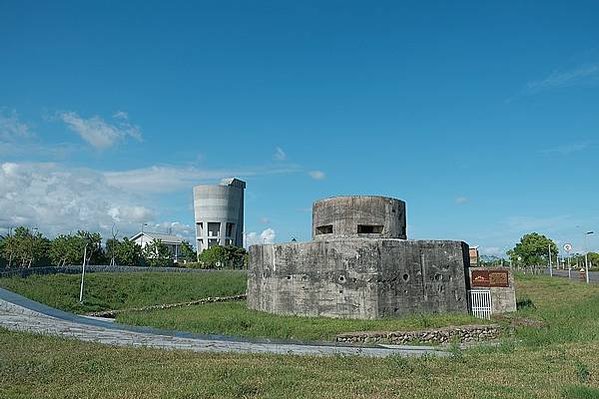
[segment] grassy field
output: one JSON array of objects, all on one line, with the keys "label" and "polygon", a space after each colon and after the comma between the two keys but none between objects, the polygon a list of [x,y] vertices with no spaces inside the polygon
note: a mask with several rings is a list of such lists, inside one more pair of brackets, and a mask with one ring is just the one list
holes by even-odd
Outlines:
[{"label": "grassy field", "polygon": [[0,398],[148,398],[188,399],[193,398],[454,398],[599,398],[598,363],[599,343],[553,345],[543,350],[510,345],[459,352],[448,358],[430,358],[410,359],[395,357],[380,359],[349,357],[299,357],[295,356],[202,354],[180,351],[175,352],[141,348],[120,348],[0,330]]},{"label": "grassy field", "polygon": [[[181,351],[175,352],[141,348],[120,348],[0,330],[0,398],[268,398],[348,397],[369,398],[599,398],[599,285],[590,286],[541,276],[530,277],[519,275],[517,279],[518,298],[523,307],[515,314],[500,320],[504,325],[515,325],[513,335],[504,338],[498,346],[481,346],[466,350],[452,348],[450,357],[410,359],[395,357],[380,359],[349,357],[333,357],[323,358],[290,356],[199,354]],[[332,334],[332,326],[342,326],[346,320],[332,320],[329,326],[324,326],[316,319],[270,317],[274,327],[267,327],[268,317],[248,329],[252,335],[265,328],[272,335],[272,330],[289,328],[285,334],[295,336],[294,330],[307,334]],[[186,308],[198,312],[211,310],[218,332],[238,330],[246,317],[263,317],[246,311],[238,304],[224,304],[228,310],[211,305]],[[171,320],[176,328],[193,325],[179,309],[140,313],[146,315],[163,314],[157,320]],[[403,320],[406,325],[429,325],[443,321],[422,316]]]},{"label": "grassy field", "polygon": [[332,340],[338,333],[357,331],[389,331],[410,330],[464,324],[480,323],[482,320],[475,319],[468,315],[458,314],[430,315],[418,315],[399,319],[371,320],[334,319],[321,317],[310,317],[280,316],[247,309],[245,301],[240,302],[215,303],[198,306],[155,311],[133,312],[125,312],[117,316],[117,321],[122,323],[188,331],[199,333],[220,334],[248,337],[261,337],[306,340]]},{"label": "grassy field", "polygon": [[[400,319],[374,320],[357,320],[279,316],[248,310],[243,302],[235,303],[216,303],[193,307],[141,312],[126,312],[119,315],[117,320],[123,323],[204,333],[221,334],[251,337],[263,337],[308,340],[331,340],[339,333],[355,331],[394,331],[419,329],[484,322],[466,315],[445,314],[437,315],[417,315]],[[496,321],[509,328],[513,328],[515,336],[529,346],[540,346],[554,343],[599,341],[599,285],[587,285],[547,276],[529,276],[521,274],[517,276],[517,296],[522,308],[515,314]],[[534,326],[539,324],[543,325],[542,329]]]},{"label": "grassy field", "polygon": [[[73,275],[32,276],[25,278],[0,278],[0,286],[6,287],[38,301],[63,309],[81,313],[91,311],[109,309],[123,309],[153,304],[189,301],[209,296],[238,294],[245,292],[245,275],[241,272],[223,271],[219,272],[184,274],[150,273],[94,273],[87,276],[85,299],[83,306],[78,303],[79,276]],[[117,320],[123,323],[212,334],[306,340],[331,340],[339,333],[355,331],[372,331],[411,330],[481,322],[466,315],[417,315],[400,319],[374,320],[357,320],[279,316],[248,310],[243,302],[205,304],[189,307],[139,312],[126,312],[119,315]],[[599,285],[588,286],[563,279],[518,274],[516,279],[518,300],[522,306],[516,314],[499,321],[505,325],[514,325],[514,336],[528,346],[544,346],[554,343],[599,341]],[[543,323],[543,328],[533,327],[537,320]]]},{"label": "grassy field", "polygon": [[84,304],[79,304],[80,275],[61,274],[49,275],[34,275],[24,278],[20,277],[0,278],[0,286],[18,293],[32,299],[57,308],[77,313],[138,307],[149,305],[190,301],[212,296],[243,294],[246,290],[246,273],[238,271],[221,271],[217,272],[191,273],[90,273],[85,276]]},{"label": "grassy field", "polygon": [[551,278],[547,276],[534,276],[517,275],[517,297],[521,305],[529,304],[526,306],[521,306],[519,310],[512,318],[519,325],[518,320],[527,319],[538,320],[543,323],[543,327],[537,328],[524,325],[515,328],[515,336],[526,345],[531,347],[552,345],[573,342],[599,342],[599,284],[588,285],[559,278]]}]

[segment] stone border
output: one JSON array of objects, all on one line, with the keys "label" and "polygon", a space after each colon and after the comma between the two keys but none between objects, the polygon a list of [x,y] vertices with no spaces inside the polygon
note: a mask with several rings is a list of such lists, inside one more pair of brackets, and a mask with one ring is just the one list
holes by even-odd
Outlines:
[{"label": "stone border", "polygon": [[356,343],[381,343],[402,345],[410,343],[437,344],[443,344],[456,340],[461,343],[490,340],[499,338],[501,331],[501,327],[496,324],[488,325],[468,325],[416,331],[405,331],[383,332],[370,331],[346,333],[336,335],[335,342]]},{"label": "stone border", "polygon": [[[221,269],[199,269],[179,267],[155,267],[133,266],[121,266],[99,265],[86,265],[86,273],[103,272],[112,272],[116,273],[129,272],[161,272],[184,273],[201,273],[217,271],[221,271]],[[70,265],[68,266],[54,266],[11,269],[0,270],[0,278],[16,276],[25,277],[32,275],[42,275],[57,274],[61,273],[66,274],[77,274],[81,273],[82,265]],[[230,271],[246,272],[245,270],[231,269]],[[228,271],[230,269],[223,269]]]},{"label": "stone border", "polygon": [[133,308],[93,312],[86,314],[86,316],[109,318],[115,318],[119,314],[129,312],[140,312],[154,310],[170,309],[173,308],[197,305],[209,303],[236,301],[244,300],[248,297],[245,293],[240,295],[217,297],[209,297],[198,300],[182,303],[166,304],[154,305],[138,308]]}]

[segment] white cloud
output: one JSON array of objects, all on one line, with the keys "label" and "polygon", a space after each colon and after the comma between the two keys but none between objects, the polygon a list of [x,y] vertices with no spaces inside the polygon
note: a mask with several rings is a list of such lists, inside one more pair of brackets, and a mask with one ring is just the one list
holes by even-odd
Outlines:
[{"label": "white cloud", "polygon": [[455,199],[456,204],[461,205],[466,203],[470,200],[466,197],[464,196],[460,196]]},{"label": "white cloud", "polygon": [[261,244],[271,244],[275,242],[276,234],[272,228],[268,228],[264,230],[259,235],[255,232],[246,233],[245,236],[244,243],[246,248],[252,245]]},{"label": "white cloud", "polygon": [[27,138],[31,138],[33,134],[29,125],[21,121],[15,109],[10,110],[6,108],[0,108],[0,141],[11,142]]},{"label": "white cloud", "polygon": [[97,115],[87,119],[80,117],[76,112],[59,112],[57,115],[70,129],[95,148],[101,150],[109,148],[128,137],[131,137],[141,141],[142,137],[139,127],[131,124],[125,112],[119,111],[113,115],[115,122],[110,124]]},{"label": "white cloud", "polygon": [[560,72],[556,71],[552,73],[546,78],[541,80],[529,82],[526,86],[526,92],[531,93],[535,93],[544,90],[560,88],[584,84],[590,84],[599,83],[599,64],[592,64],[579,67],[571,70]]},{"label": "white cloud", "polygon": [[108,233],[114,224],[124,233],[137,232],[141,223],[155,218],[153,211],[128,193],[111,187],[101,173],[86,169],[67,169],[54,163],[1,163],[0,168],[0,225],[6,227],[20,225],[36,226],[42,231],[51,236],[62,233],[84,229]]},{"label": "white cloud", "polygon": [[492,246],[481,246],[483,247],[479,247],[479,254],[482,255],[494,256],[499,257],[503,257],[506,255],[504,250],[498,247]]},{"label": "white cloud", "polygon": [[273,158],[278,161],[283,161],[287,159],[287,156],[283,149],[279,147],[276,147],[275,154],[274,152]]},{"label": "white cloud", "polygon": [[185,189],[191,190],[193,186],[215,180],[219,180],[233,176],[241,178],[249,176],[283,173],[292,173],[298,170],[293,166],[288,166],[277,168],[252,168],[236,170],[202,170],[195,167],[165,166],[151,166],[151,167],[122,171],[116,171],[104,172],[107,182],[112,186],[136,193],[165,193]]},{"label": "white cloud", "polygon": [[0,107],[0,156],[5,161],[15,159],[21,159],[25,157],[41,160],[48,160],[63,159],[73,152],[77,149],[74,145],[63,143],[48,145],[42,142],[38,136],[34,132],[30,124],[21,120],[16,110]]},{"label": "white cloud", "polygon": [[319,170],[309,171],[308,173],[311,178],[315,180],[324,180],[326,177],[325,173]]},{"label": "white cloud", "polygon": [[195,230],[193,226],[186,224],[178,222],[162,222],[160,223],[155,223],[146,228],[146,232],[147,231],[159,232],[165,234],[171,234],[182,238],[188,241],[194,246],[195,240]]},{"label": "white cloud", "polygon": [[586,150],[589,146],[589,143],[569,143],[571,144],[566,144],[551,148],[546,149],[539,151],[543,154],[551,155],[553,154],[568,155],[582,151]]},{"label": "white cloud", "polygon": [[575,224],[571,221],[571,217],[567,215],[558,215],[560,216],[542,218],[522,216],[509,217],[505,223],[510,230],[510,231],[521,232],[519,231],[529,232],[537,230],[544,230],[550,232],[557,231],[560,227]]}]

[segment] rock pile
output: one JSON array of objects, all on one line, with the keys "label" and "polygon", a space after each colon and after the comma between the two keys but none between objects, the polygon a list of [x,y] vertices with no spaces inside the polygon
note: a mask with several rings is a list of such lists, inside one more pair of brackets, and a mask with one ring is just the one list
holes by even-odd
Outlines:
[{"label": "rock pile", "polygon": [[490,340],[498,338],[501,332],[500,326],[495,324],[489,325],[469,325],[417,331],[405,331],[383,332],[372,331],[347,333],[340,334],[336,336],[336,342],[355,343],[373,343],[400,344],[416,343],[429,344],[441,344],[456,341],[463,343],[475,341],[481,341]]}]

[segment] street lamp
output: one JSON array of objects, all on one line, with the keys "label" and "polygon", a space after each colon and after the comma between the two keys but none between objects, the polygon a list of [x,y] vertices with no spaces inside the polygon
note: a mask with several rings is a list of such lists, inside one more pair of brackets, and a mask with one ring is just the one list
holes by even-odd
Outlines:
[{"label": "street lamp", "polygon": [[589,284],[589,273],[588,254],[588,236],[594,234],[594,231],[587,231],[585,234],[585,267],[586,283]]}]

